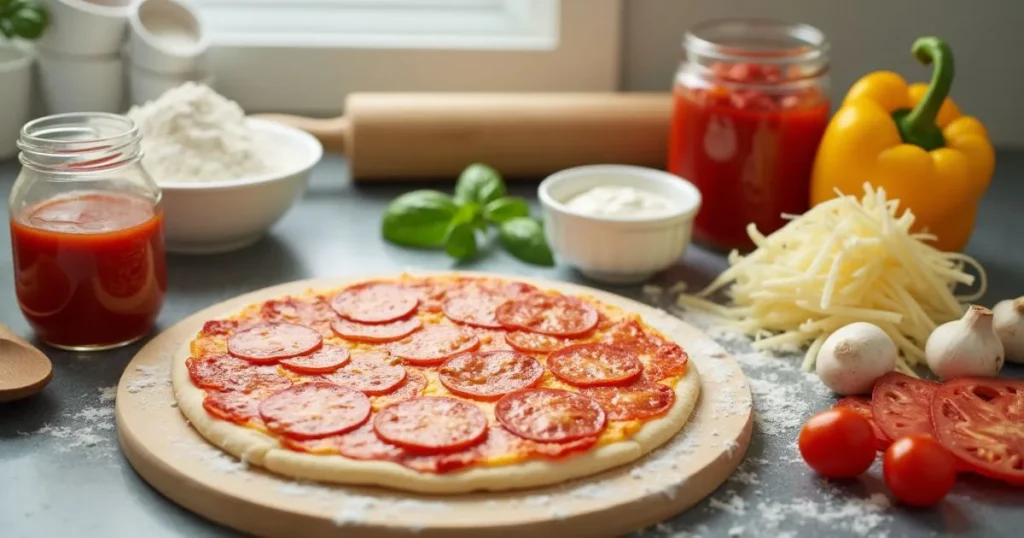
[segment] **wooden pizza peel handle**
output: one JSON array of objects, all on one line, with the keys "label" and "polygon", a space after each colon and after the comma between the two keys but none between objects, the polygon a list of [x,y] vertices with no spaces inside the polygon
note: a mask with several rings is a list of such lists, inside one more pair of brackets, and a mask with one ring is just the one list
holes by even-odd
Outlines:
[{"label": "wooden pizza peel handle", "polygon": [[565,168],[588,164],[628,164],[658,168],[665,168],[672,109],[671,94],[629,93],[352,93],[345,101],[345,116],[325,120],[283,115],[256,115],[297,127],[315,135],[328,151],[346,154],[353,178],[358,181],[456,177],[471,162],[485,162],[509,177],[537,178]]}]

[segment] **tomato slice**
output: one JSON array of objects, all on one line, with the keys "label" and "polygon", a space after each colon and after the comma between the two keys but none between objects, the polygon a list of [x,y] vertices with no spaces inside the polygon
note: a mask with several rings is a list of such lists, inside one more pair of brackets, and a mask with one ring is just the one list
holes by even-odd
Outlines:
[{"label": "tomato slice", "polygon": [[841,399],[836,403],[834,407],[846,407],[852,409],[865,418],[868,419],[872,426],[876,441],[876,449],[883,452],[892,442],[890,438],[878,427],[873,418],[871,403],[867,398],[858,396],[850,396]]},{"label": "tomato slice", "polygon": [[946,383],[937,389],[931,401],[931,411],[936,437],[944,447],[956,456],[968,470],[1015,485],[1024,486],[1024,381],[994,378],[959,378]]},{"label": "tomato slice", "polygon": [[891,440],[896,440],[902,437],[915,434],[932,434],[933,430],[930,411],[931,398],[939,384],[932,381],[918,379],[896,372],[890,372],[877,380],[872,391],[871,403],[873,420],[880,430]]}]

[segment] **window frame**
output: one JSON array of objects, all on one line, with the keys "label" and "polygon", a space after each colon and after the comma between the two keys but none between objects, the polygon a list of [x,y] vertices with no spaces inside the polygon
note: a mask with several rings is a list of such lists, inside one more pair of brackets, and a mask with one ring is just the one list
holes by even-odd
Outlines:
[{"label": "window frame", "polygon": [[[213,45],[206,62],[216,89],[240,103],[249,112],[281,112],[314,115],[338,113],[346,94],[358,91],[615,91],[619,89],[622,24],[621,0],[195,0]],[[309,32],[296,32],[296,23],[319,12],[323,21]],[[272,32],[266,29],[267,19],[276,11],[282,13]],[[324,30],[347,15],[353,17],[338,31]],[[429,7],[443,13],[432,18],[434,26],[421,13]],[[423,21],[420,29],[409,28],[409,20]],[[234,11],[237,20],[225,23]]]}]

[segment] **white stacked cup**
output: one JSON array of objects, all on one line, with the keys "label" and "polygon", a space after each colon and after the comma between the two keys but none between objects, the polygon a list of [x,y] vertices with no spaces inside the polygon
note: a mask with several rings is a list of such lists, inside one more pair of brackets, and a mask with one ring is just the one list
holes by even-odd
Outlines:
[{"label": "white stacked cup", "polygon": [[163,93],[188,81],[193,81],[211,84],[212,80],[205,68],[205,57],[209,46],[207,34],[195,8],[187,0],[141,0],[128,18],[129,35],[126,53],[129,65],[127,75],[131,105],[139,105],[159,98]]},{"label": "white stacked cup", "polygon": [[126,31],[128,18],[135,0],[44,0],[50,14],[50,23],[38,44],[38,58],[42,96],[50,114],[90,111],[101,112],[122,112],[124,99],[123,63],[120,52]]}]

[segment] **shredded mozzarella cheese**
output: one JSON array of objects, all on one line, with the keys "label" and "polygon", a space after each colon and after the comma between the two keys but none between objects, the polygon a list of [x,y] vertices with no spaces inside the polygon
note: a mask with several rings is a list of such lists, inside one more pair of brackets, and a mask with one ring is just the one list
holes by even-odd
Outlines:
[{"label": "shredded mozzarella cheese", "polygon": [[[729,254],[730,267],[697,295],[681,295],[676,299],[679,306],[704,310],[725,318],[730,326],[756,338],[753,347],[758,350],[808,345],[802,367],[810,371],[825,339],[836,329],[859,320],[874,323],[887,332],[902,353],[897,369],[912,374],[911,366],[924,363],[923,345],[937,325],[963,316],[965,303],[982,297],[987,286],[984,268],[967,254],[942,252],[924,241],[935,239],[931,234],[911,232],[915,217],[908,208],[898,218],[899,200],[887,200],[884,189],[874,189],[867,183],[862,199],[836,192],[839,197],[816,206],[801,216],[788,216],[789,224],[766,237],[752,223],[747,230],[757,249],[744,257],[735,251]],[[954,296],[956,285],[974,286],[976,277],[964,271],[968,265],[978,272],[977,289],[968,296]],[[731,300],[729,307],[713,303],[707,297],[724,290]]]}]

